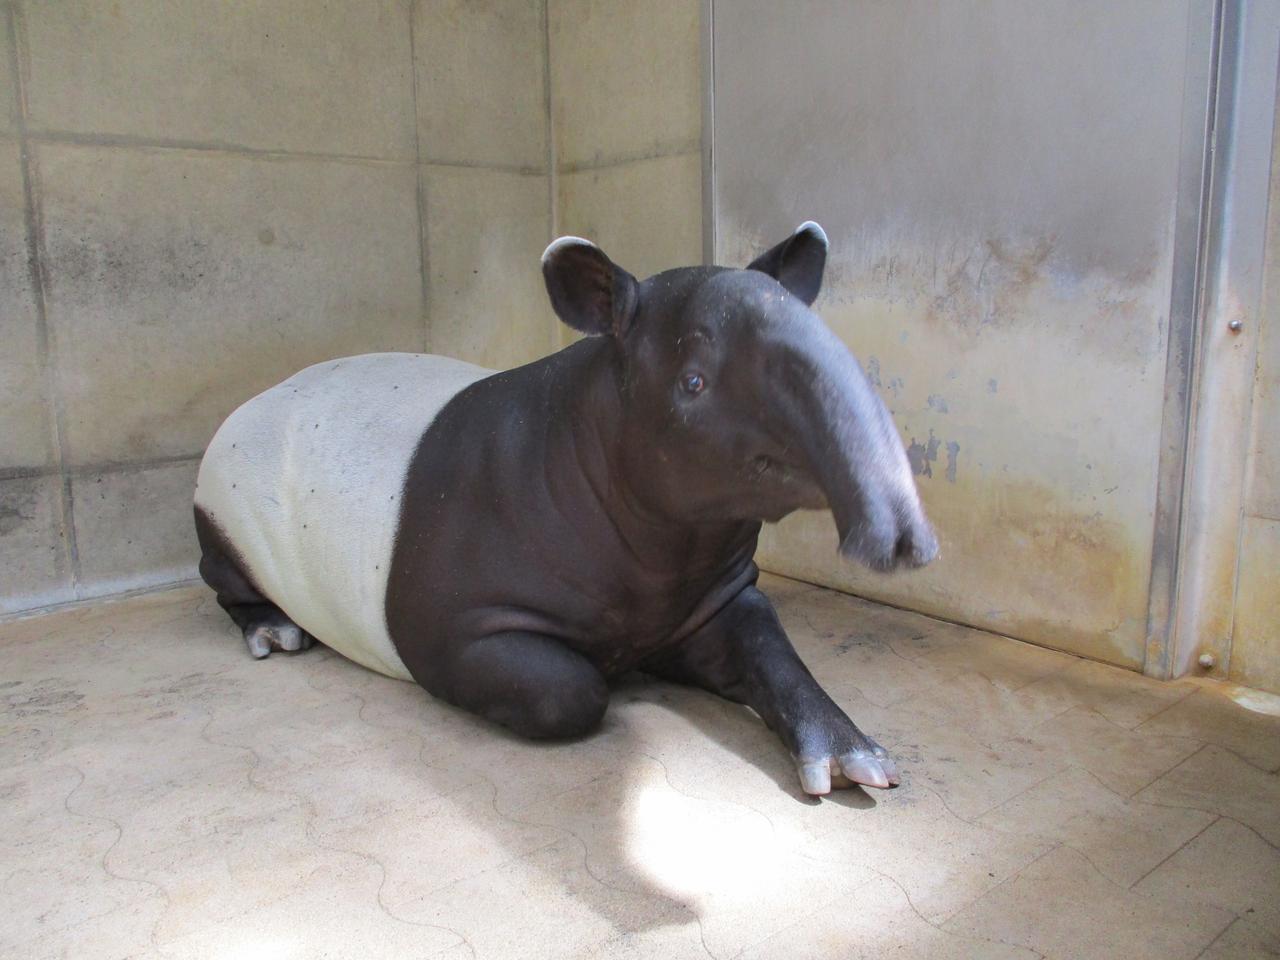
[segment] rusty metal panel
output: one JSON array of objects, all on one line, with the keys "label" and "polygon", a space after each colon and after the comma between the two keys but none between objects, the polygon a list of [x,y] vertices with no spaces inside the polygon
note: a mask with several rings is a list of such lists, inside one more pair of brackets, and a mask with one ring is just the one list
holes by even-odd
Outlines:
[{"label": "rusty metal panel", "polygon": [[[1264,259],[1262,265],[1262,292],[1255,325],[1257,348],[1253,371],[1251,425],[1246,492],[1239,553],[1239,567],[1227,674],[1232,681],[1280,694],[1280,97],[1275,97]],[[1242,328],[1236,339],[1247,337],[1249,332]]]},{"label": "rusty metal panel", "polygon": [[1180,189],[1185,179],[1184,90],[1208,71],[1188,62],[1212,27],[1212,4],[1147,0],[1117,4],[1095,0],[924,2],[737,0],[714,4],[711,20],[713,235],[716,262],[742,264],[807,217],[822,222],[833,242],[827,284],[817,309],[856,352],[894,414],[943,545],[943,558],[921,573],[889,579],[838,563],[830,521],[820,514],[798,514],[765,534],[760,559],[767,568],[1130,667],[1144,666],[1158,484]]},{"label": "rusty metal panel", "polygon": [[[1221,53],[1216,95],[1212,173],[1202,271],[1202,314],[1195,367],[1194,403],[1189,424],[1188,458],[1179,553],[1179,573],[1171,668],[1174,676],[1199,667],[1219,676],[1232,674],[1237,592],[1259,582],[1260,569],[1245,570],[1248,578],[1241,582],[1241,548],[1246,504],[1247,456],[1262,317],[1267,250],[1268,189],[1271,170],[1277,69],[1280,58],[1280,7],[1271,0],[1228,0],[1223,5]],[[1272,556],[1255,537],[1253,557]]]}]

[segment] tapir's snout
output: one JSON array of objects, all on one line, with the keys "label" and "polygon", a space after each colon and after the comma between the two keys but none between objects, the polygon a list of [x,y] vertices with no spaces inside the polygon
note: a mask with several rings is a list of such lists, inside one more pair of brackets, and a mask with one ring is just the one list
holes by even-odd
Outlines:
[{"label": "tapir's snout", "polygon": [[938,540],[923,510],[902,441],[883,402],[871,387],[852,353],[811,313],[802,324],[791,324],[780,347],[790,356],[787,390],[799,401],[793,406],[805,423],[796,425],[814,479],[824,494],[837,524],[840,554],[878,571],[920,567],[932,561],[939,553]]},{"label": "tapir's snout", "polygon": [[912,502],[899,504],[896,509],[876,510],[873,517],[856,523],[846,531],[841,529],[840,554],[880,571],[890,571],[899,568],[916,568],[924,566],[937,557],[939,549],[935,533],[925,517],[916,498]]}]

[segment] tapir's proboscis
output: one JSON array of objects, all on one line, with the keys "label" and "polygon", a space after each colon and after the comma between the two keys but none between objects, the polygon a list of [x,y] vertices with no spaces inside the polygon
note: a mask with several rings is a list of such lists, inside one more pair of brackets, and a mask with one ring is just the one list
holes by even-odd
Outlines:
[{"label": "tapir's proboscis", "polygon": [[587,240],[566,236],[549,245],[541,262],[556,315],[586,337],[541,360],[500,373],[432,354],[379,353],[320,362],[248,401],[222,424],[202,460],[195,497],[196,526],[203,554],[199,570],[258,657],[308,648],[314,639],[372,670],[418,683],[433,695],[530,738],[573,738],[592,732],[605,714],[611,680],[636,669],[750,706],[778,735],[796,762],[803,791],[817,796],[853,783],[886,788],[900,781],[894,762],[822,689],[793,649],[768,598],[758,589],[754,555],[761,526],[799,509],[831,508],[842,555],[881,571],[924,565],[937,553],[900,437],[853,355],[812,310],[826,263],[827,236],[810,221],[744,269],[702,266],[668,270],[640,282]]}]

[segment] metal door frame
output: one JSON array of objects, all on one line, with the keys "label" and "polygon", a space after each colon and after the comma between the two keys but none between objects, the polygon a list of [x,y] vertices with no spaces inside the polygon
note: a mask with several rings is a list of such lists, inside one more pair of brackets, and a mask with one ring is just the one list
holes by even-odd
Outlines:
[{"label": "metal door frame", "polygon": [[1196,672],[1225,678],[1229,667],[1248,464],[1248,450],[1264,271],[1269,189],[1280,55],[1280,6],[1263,0],[1220,0],[1216,14],[1216,53],[1206,157],[1190,371],[1184,386],[1186,406],[1181,455],[1182,463],[1172,596],[1151,595],[1169,606],[1162,630],[1148,631],[1147,674],[1165,678]]}]

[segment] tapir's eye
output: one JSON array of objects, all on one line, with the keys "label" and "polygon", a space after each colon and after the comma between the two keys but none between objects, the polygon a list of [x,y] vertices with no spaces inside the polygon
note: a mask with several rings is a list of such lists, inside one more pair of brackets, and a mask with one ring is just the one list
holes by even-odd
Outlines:
[{"label": "tapir's eye", "polygon": [[691,395],[696,395],[702,392],[705,387],[705,381],[703,376],[699,373],[687,373],[682,379],[681,385],[685,392]]}]

